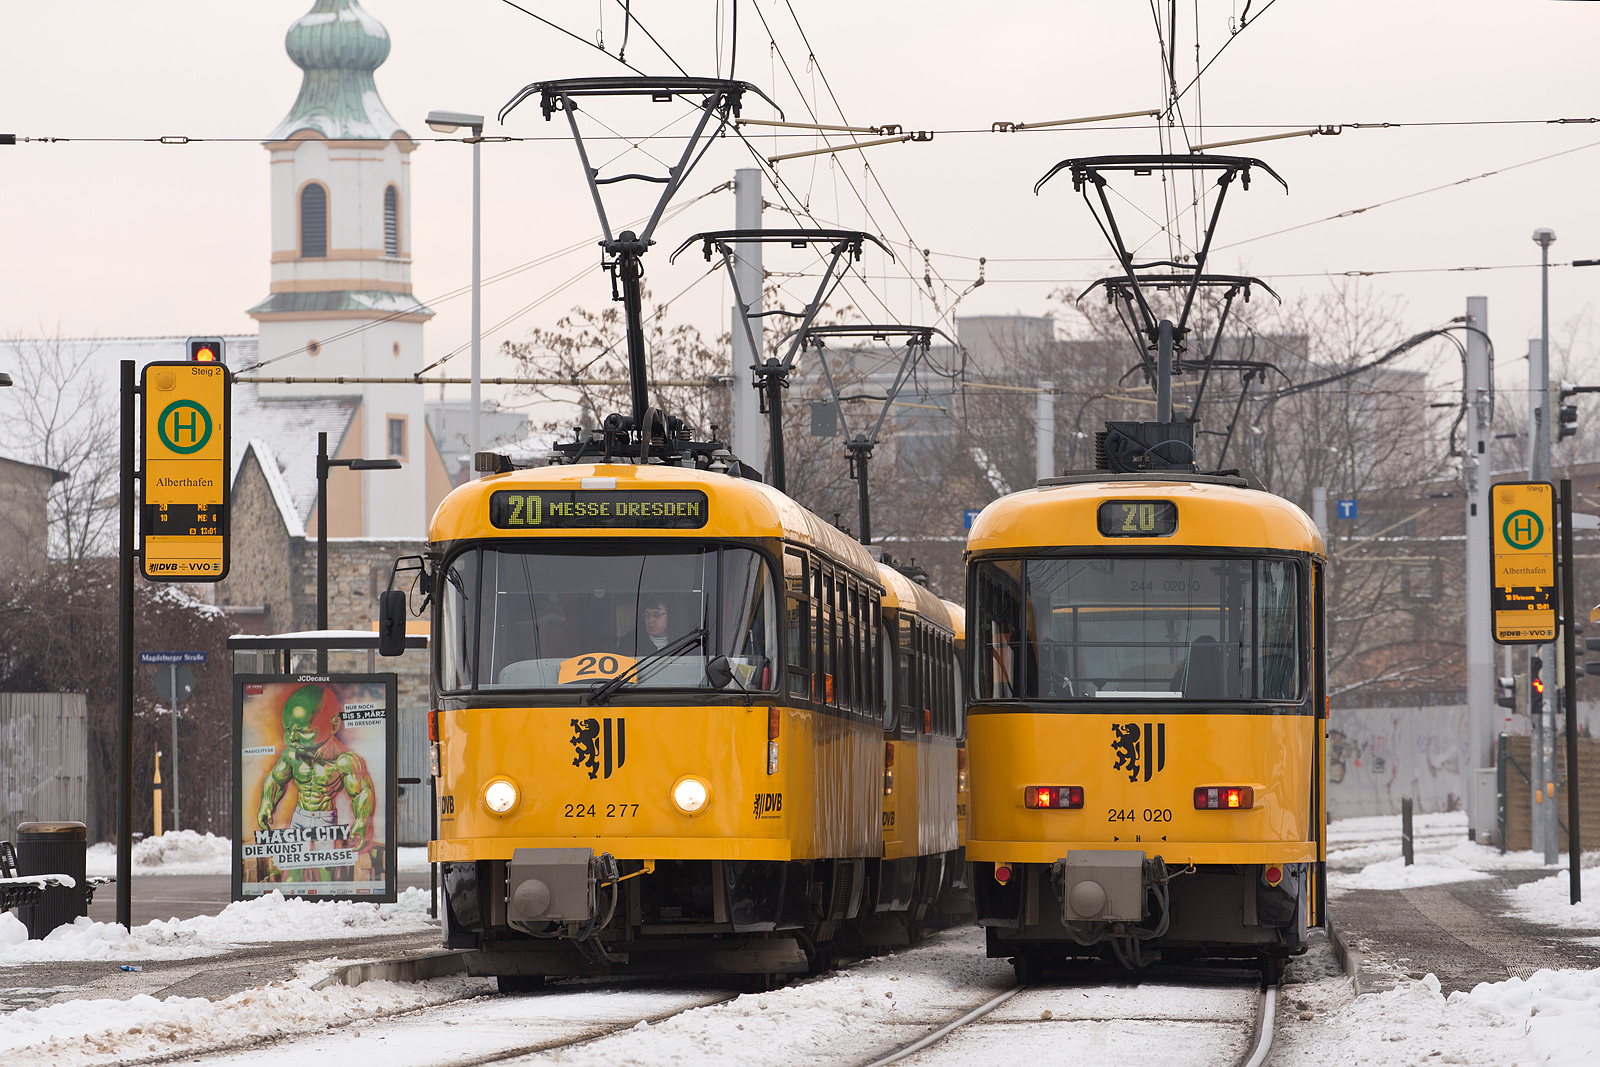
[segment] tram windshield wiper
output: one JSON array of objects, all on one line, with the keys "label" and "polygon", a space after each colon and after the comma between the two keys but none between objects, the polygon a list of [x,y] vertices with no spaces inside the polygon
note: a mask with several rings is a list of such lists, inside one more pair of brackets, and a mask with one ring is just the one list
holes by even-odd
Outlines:
[{"label": "tram windshield wiper", "polygon": [[588,700],[590,704],[601,704],[629,681],[637,678],[647,666],[670,656],[678,654],[697,643],[704,644],[709,632],[703,627],[690,632],[637,661],[626,670],[612,678],[591,687]]}]

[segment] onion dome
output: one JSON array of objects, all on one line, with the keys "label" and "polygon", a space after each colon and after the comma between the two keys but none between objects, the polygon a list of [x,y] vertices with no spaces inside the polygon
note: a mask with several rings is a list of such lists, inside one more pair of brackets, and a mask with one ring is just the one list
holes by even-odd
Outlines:
[{"label": "onion dome", "polygon": [[291,59],[305,72],[299,95],[287,118],[269,135],[269,140],[284,140],[301,131],[312,131],[328,139],[386,140],[403,132],[380,100],[372,73],[389,57],[390,39],[382,24],[362,8],[358,0],[315,0],[314,7],[291,26],[286,37],[286,49]]}]

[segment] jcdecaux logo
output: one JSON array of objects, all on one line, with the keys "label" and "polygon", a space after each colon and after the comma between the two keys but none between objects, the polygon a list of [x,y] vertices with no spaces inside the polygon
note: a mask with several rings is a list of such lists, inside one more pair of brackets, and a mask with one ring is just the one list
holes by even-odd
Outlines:
[{"label": "jcdecaux logo", "polygon": [[167,406],[163,411],[158,421],[158,434],[163,444],[173,452],[187,455],[198,451],[206,445],[213,432],[211,415],[203,406],[191,400],[178,400]]}]

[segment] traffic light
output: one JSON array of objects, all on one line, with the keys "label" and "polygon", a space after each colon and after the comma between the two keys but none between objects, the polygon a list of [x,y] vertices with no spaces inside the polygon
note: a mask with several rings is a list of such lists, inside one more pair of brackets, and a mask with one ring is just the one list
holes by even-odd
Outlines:
[{"label": "traffic light", "polygon": [[220,338],[189,338],[187,347],[188,355],[188,361],[200,363],[224,363],[224,341]]},{"label": "traffic light", "polygon": [[1576,405],[1562,404],[1558,410],[1558,441],[1577,435],[1578,410]]},{"label": "traffic light", "polygon": [[1517,707],[1516,688],[1516,679],[1512,676],[1500,676],[1495,679],[1498,694],[1495,701],[1497,705],[1515,712]]}]

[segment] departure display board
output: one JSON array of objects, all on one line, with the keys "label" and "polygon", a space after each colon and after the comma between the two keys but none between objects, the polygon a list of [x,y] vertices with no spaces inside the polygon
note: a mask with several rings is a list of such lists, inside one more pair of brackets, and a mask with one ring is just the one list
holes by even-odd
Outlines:
[{"label": "departure display board", "polygon": [[1111,500],[1101,504],[1097,513],[1098,530],[1103,537],[1154,537],[1171,535],[1177,529],[1178,511],[1175,503],[1167,501],[1127,500]]},{"label": "departure display board", "polygon": [[1553,642],[1556,636],[1556,603],[1554,493],[1552,484],[1542,482],[1498,483],[1491,490],[1489,507],[1492,542],[1492,607],[1494,638],[1500,644],[1532,644]]},{"label": "departure display board", "polygon": [[144,367],[141,384],[143,407],[140,473],[140,563],[143,576],[152,581],[216,582],[225,578],[229,567],[228,503],[229,499],[231,374],[221,363],[153,362]]},{"label": "departure display board", "polygon": [[594,491],[584,490],[552,491],[500,490],[491,493],[489,509],[490,524],[497,529],[527,530],[615,528],[698,529],[706,525],[710,513],[706,493],[694,490]]}]

